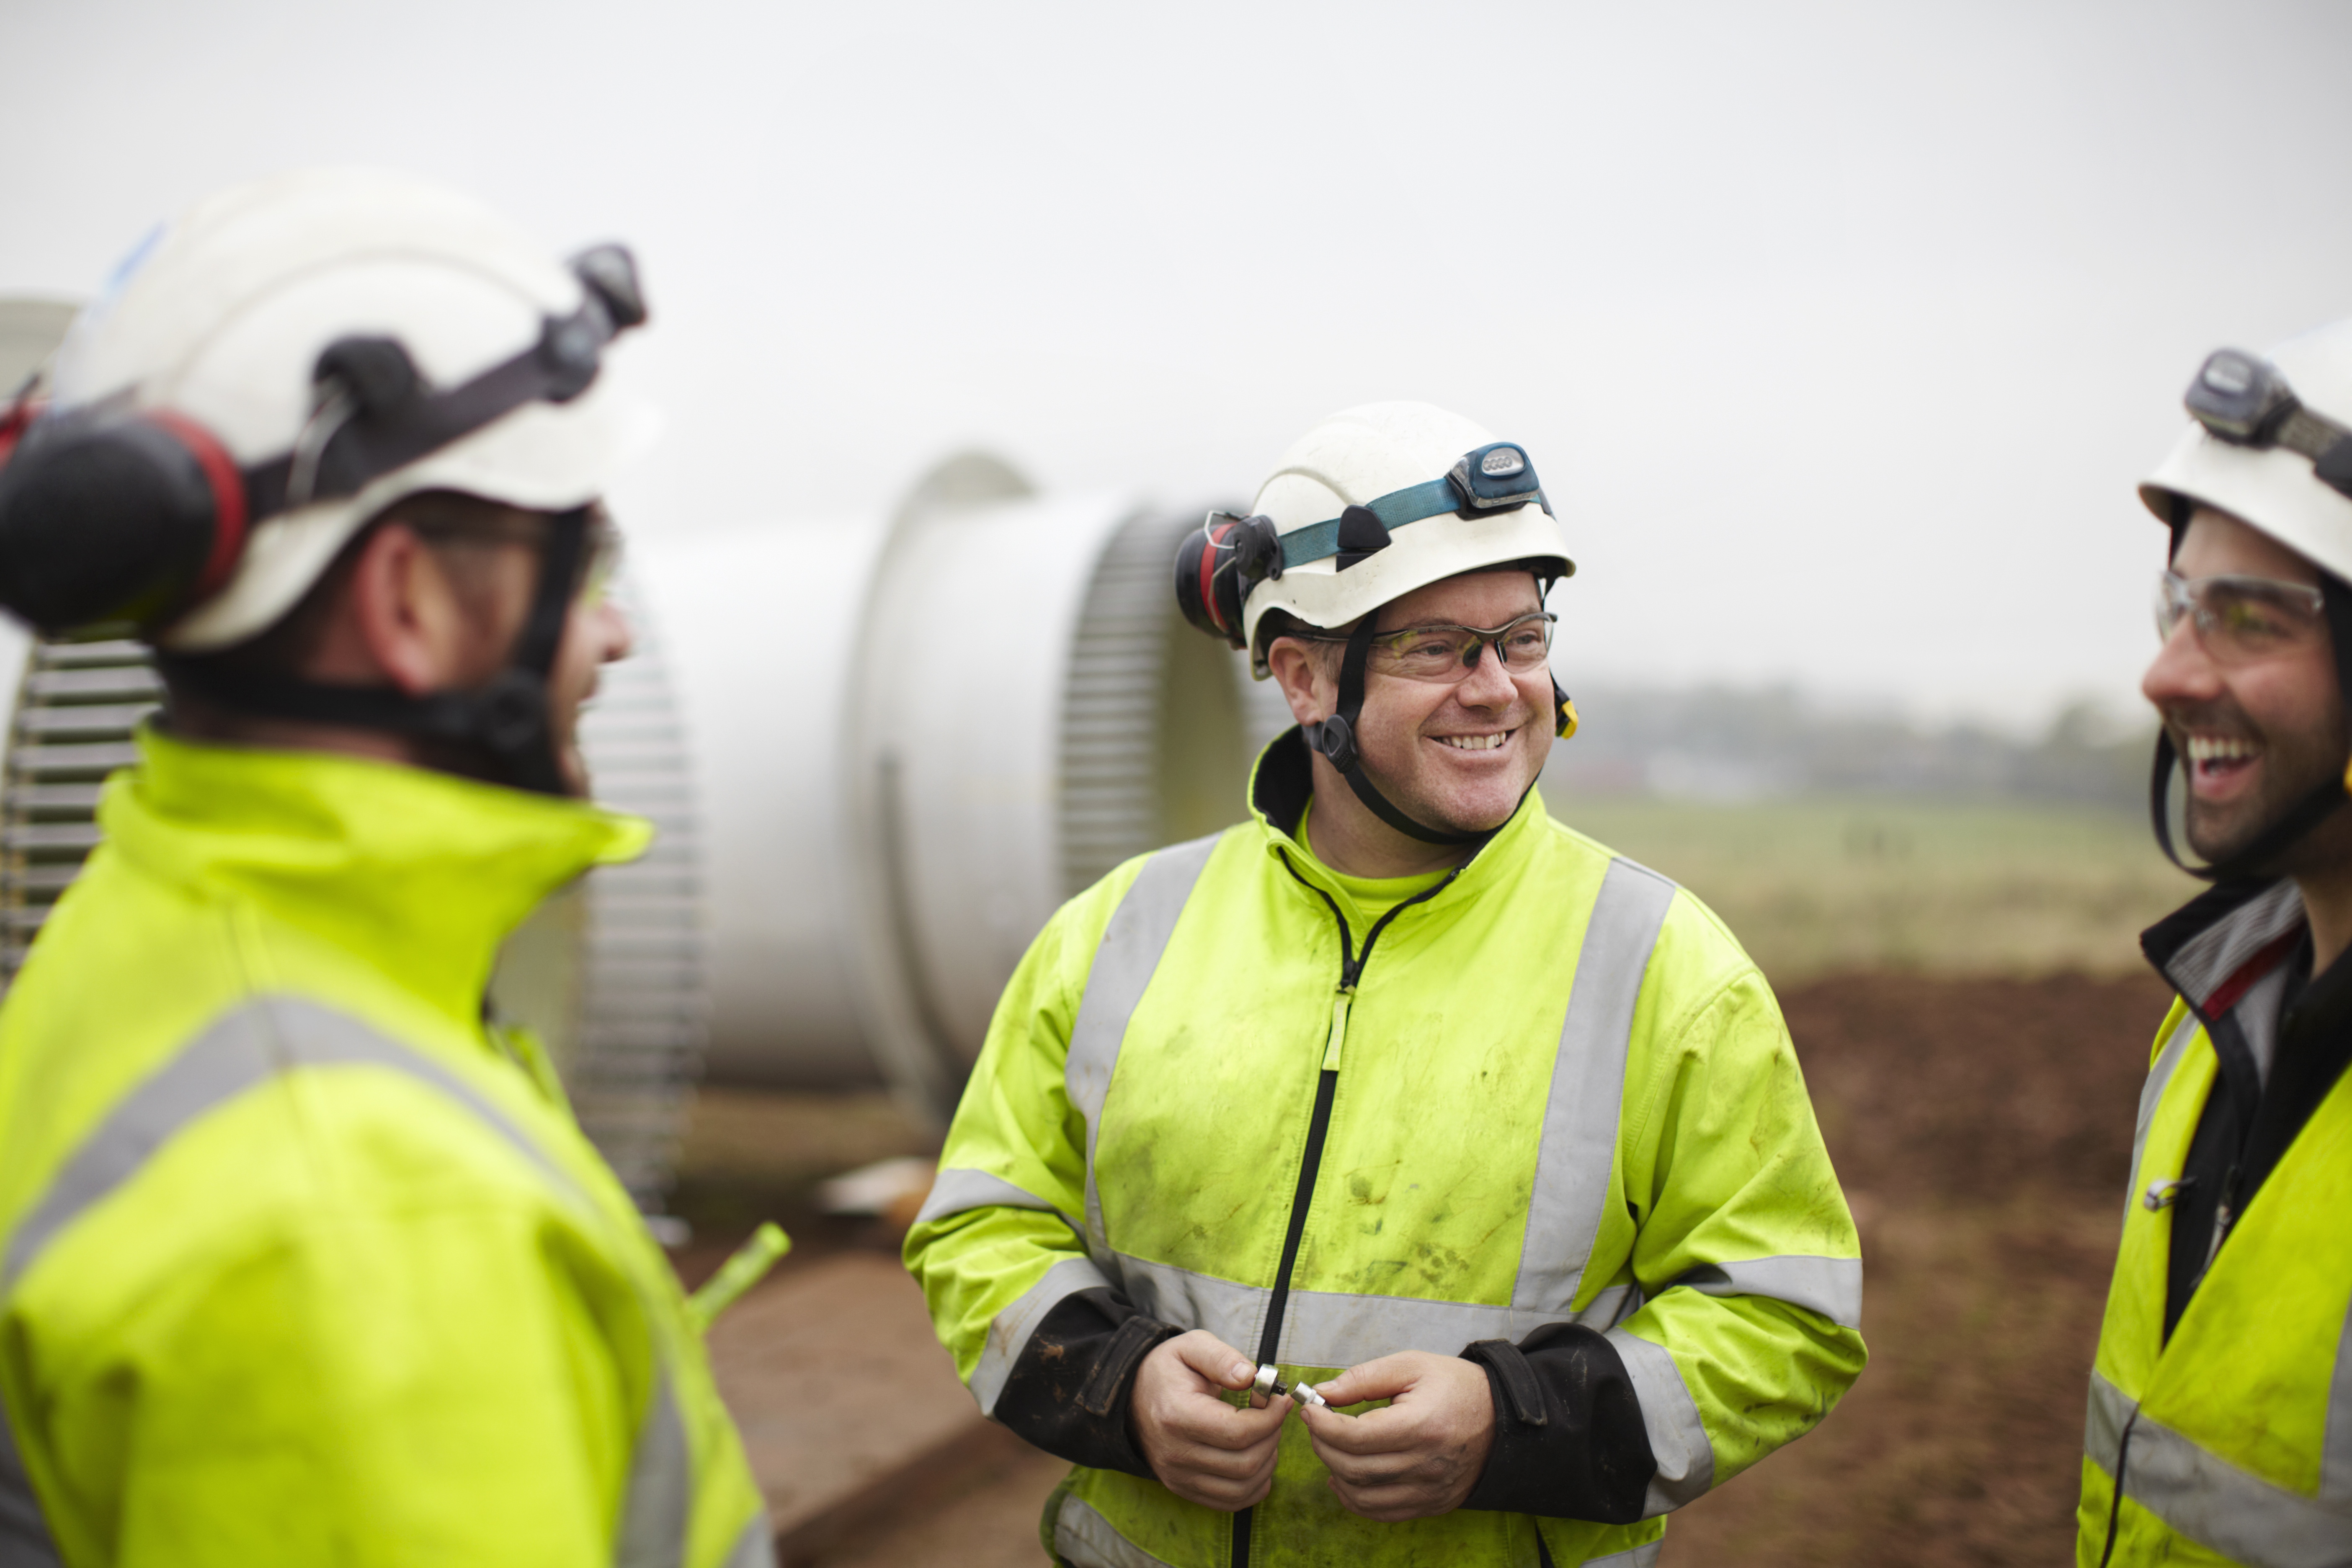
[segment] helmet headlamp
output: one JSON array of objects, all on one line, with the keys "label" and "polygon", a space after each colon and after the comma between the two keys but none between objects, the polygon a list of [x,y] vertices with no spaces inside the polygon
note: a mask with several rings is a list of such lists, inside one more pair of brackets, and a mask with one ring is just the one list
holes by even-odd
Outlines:
[{"label": "helmet headlamp", "polygon": [[2236,447],[2285,448],[2312,459],[2315,478],[2339,492],[2352,498],[2352,429],[2303,405],[2276,366],[2260,355],[2226,347],[2208,356],[2183,398],[2188,412],[2210,436]]}]

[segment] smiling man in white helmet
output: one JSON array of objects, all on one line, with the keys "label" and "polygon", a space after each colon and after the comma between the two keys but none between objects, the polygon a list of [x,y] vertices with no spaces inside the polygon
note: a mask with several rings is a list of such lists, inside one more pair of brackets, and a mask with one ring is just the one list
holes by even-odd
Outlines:
[{"label": "smiling man in white helmet", "polygon": [[2314,1563],[2352,1561],[2352,1255],[2343,1238],[2352,1173],[2352,976],[2342,955],[2352,943],[2352,321],[2295,338],[2268,357],[2226,349],[2207,359],[2185,398],[2194,423],[2139,493],[2172,532],[2156,607],[2162,646],[2142,685],[2163,721],[2150,799],[2159,842],[2173,859],[2170,777],[2185,758],[2184,828],[2212,889],[2144,934],[2145,952],[2179,995],[2155,1038],[2135,1143],[2129,1202],[2092,1382],[2077,1544],[2081,1564]]},{"label": "smiling man in white helmet", "polygon": [[1186,615],[1279,681],[1298,724],[1259,758],[1245,826],[1132,861],[1063,908],[1032,948],[1003,998],[906,1253],[964,1378],[989,1415],[1077,1467],[1046,1507],[1048,1547],[1076,1565],[1654,1563],[1666,1513],[1811,1427],[1862,1369],[1857,1242],[1772,995],[1734,941],[1689,894],[1549,819],[1533,786],[1550,744],[1576,718],[1551,675],[1546,589],[1574,569],[1526,450],[1443,410],[1403,402],[1355,408],[1321,423],[1287,453],[1245,519],[1216,514],[1179,554],[1176,588]]},{"label": "smiling man in white helmet", "polygon": [[0,425],[0,605],[47,632],[127,631],[154,645],[169,702],[100,808],[105,841],[52,913],[0,1013],[0,1561],[13,1565],[614,1564],[744,1568],[772,1560],[761,1501],[665,1257],[575,1122],[534,1039],[488,1016],[484,992],[499,943],[555,888],[644,847],[650,826],[591,806],[572,728],[599,664],[626,652],[629,631],[600,591],[610,531],[598,498],[647,418],[599,373],[607,342],[646,317],[633,262],[614,246],[559,264],[497,215],[439,188],[388,174],[327,172],[280,177],[216,195],[156,233],[68,334],[45,407],[23,402]]}]

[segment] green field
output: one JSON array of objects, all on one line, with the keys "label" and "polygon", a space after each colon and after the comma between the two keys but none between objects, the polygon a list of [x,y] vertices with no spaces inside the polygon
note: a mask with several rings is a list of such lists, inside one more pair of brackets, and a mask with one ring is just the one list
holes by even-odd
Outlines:
[{"label": "green field", "polygon": [[2120,973],[2140,965],[2137,933],[2194,894],[2200,885],[2164,863],[2143,820],[2108,808],[2062,805],[1944,803],[1891,798],[1802,798],[1739,804],[1568,796],[1547,801],[1555,815],[1596,839],[1680,881],[1716,910],[1776,984],[1853,970],[1893,969],[1939,973]]}]

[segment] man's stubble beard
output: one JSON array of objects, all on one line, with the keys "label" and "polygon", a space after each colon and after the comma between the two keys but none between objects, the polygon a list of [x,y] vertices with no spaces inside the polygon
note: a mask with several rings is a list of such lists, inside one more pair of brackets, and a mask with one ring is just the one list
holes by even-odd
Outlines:
[{"label": "man's stubble beard", "polygon": [[[2189,847],[2207,863],[2219,865],[2241,855],[2325,784],[2333,781],[2341,788],[2347,742],[2341,713],[2330,734],[2314,742],[2300,735],[2282,739],[2259,731],[2233,702],[2220,705],[2231,718],[2231,731],[2259,734],[2263,747],[2265,777],[2252,800],[2218,808],[2200,801],[2191,788],[2185,802],[2183,827]],[[2332,818],[2296,843],[2286,846],[2252,870],[2267,876],[2292,875],[2312,837],[2334,823]],[[2183,770],[2189,768],[2181,734],[2177,727],[2174,741],[2182,756]]]}]

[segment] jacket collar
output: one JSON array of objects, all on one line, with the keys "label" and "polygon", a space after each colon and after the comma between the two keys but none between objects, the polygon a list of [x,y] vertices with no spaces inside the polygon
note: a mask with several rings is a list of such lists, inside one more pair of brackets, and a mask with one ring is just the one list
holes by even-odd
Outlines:
[{"label": "jacket collar", "polygon": [[323,752],[268,750],[193,742],[149,726],[138,736],[142,763],[110,783],[98,815],[110,847],[149,875],[203,897],[250,900],[274,917],[355,954],[439,1009],[468,1023],[476,1019],[499,944],[548,895],[596,865],[635,858],[652,839],[651,824],[593,806],[411,767]]},{"label": "jacket collar", "polygon": [[2141,946],[2149,962],[2209,1026],[2292,957],[2304,936],[2306,921],[2299,889],[2291,878],[2273,880],[2234,879],[2218,884],[2141,934]]},{"label": "jacket collar", "polygon": [[[1286,854],[1293,874],[1341,899],[1343,906],[1350,900],[1294,836],[1314,790],[1311,756],[1300,730],[1296,725],[1265,747],[1254,769],[1250,796],[1253,816],[1269,859]],[[1504,876],[1528,854],[1546,815],[1539,793],[1531,787],[1513,815],[1461,868],[1452,883],[1430,900],[1431,906],[1450,904],[1475,896]]]}]

